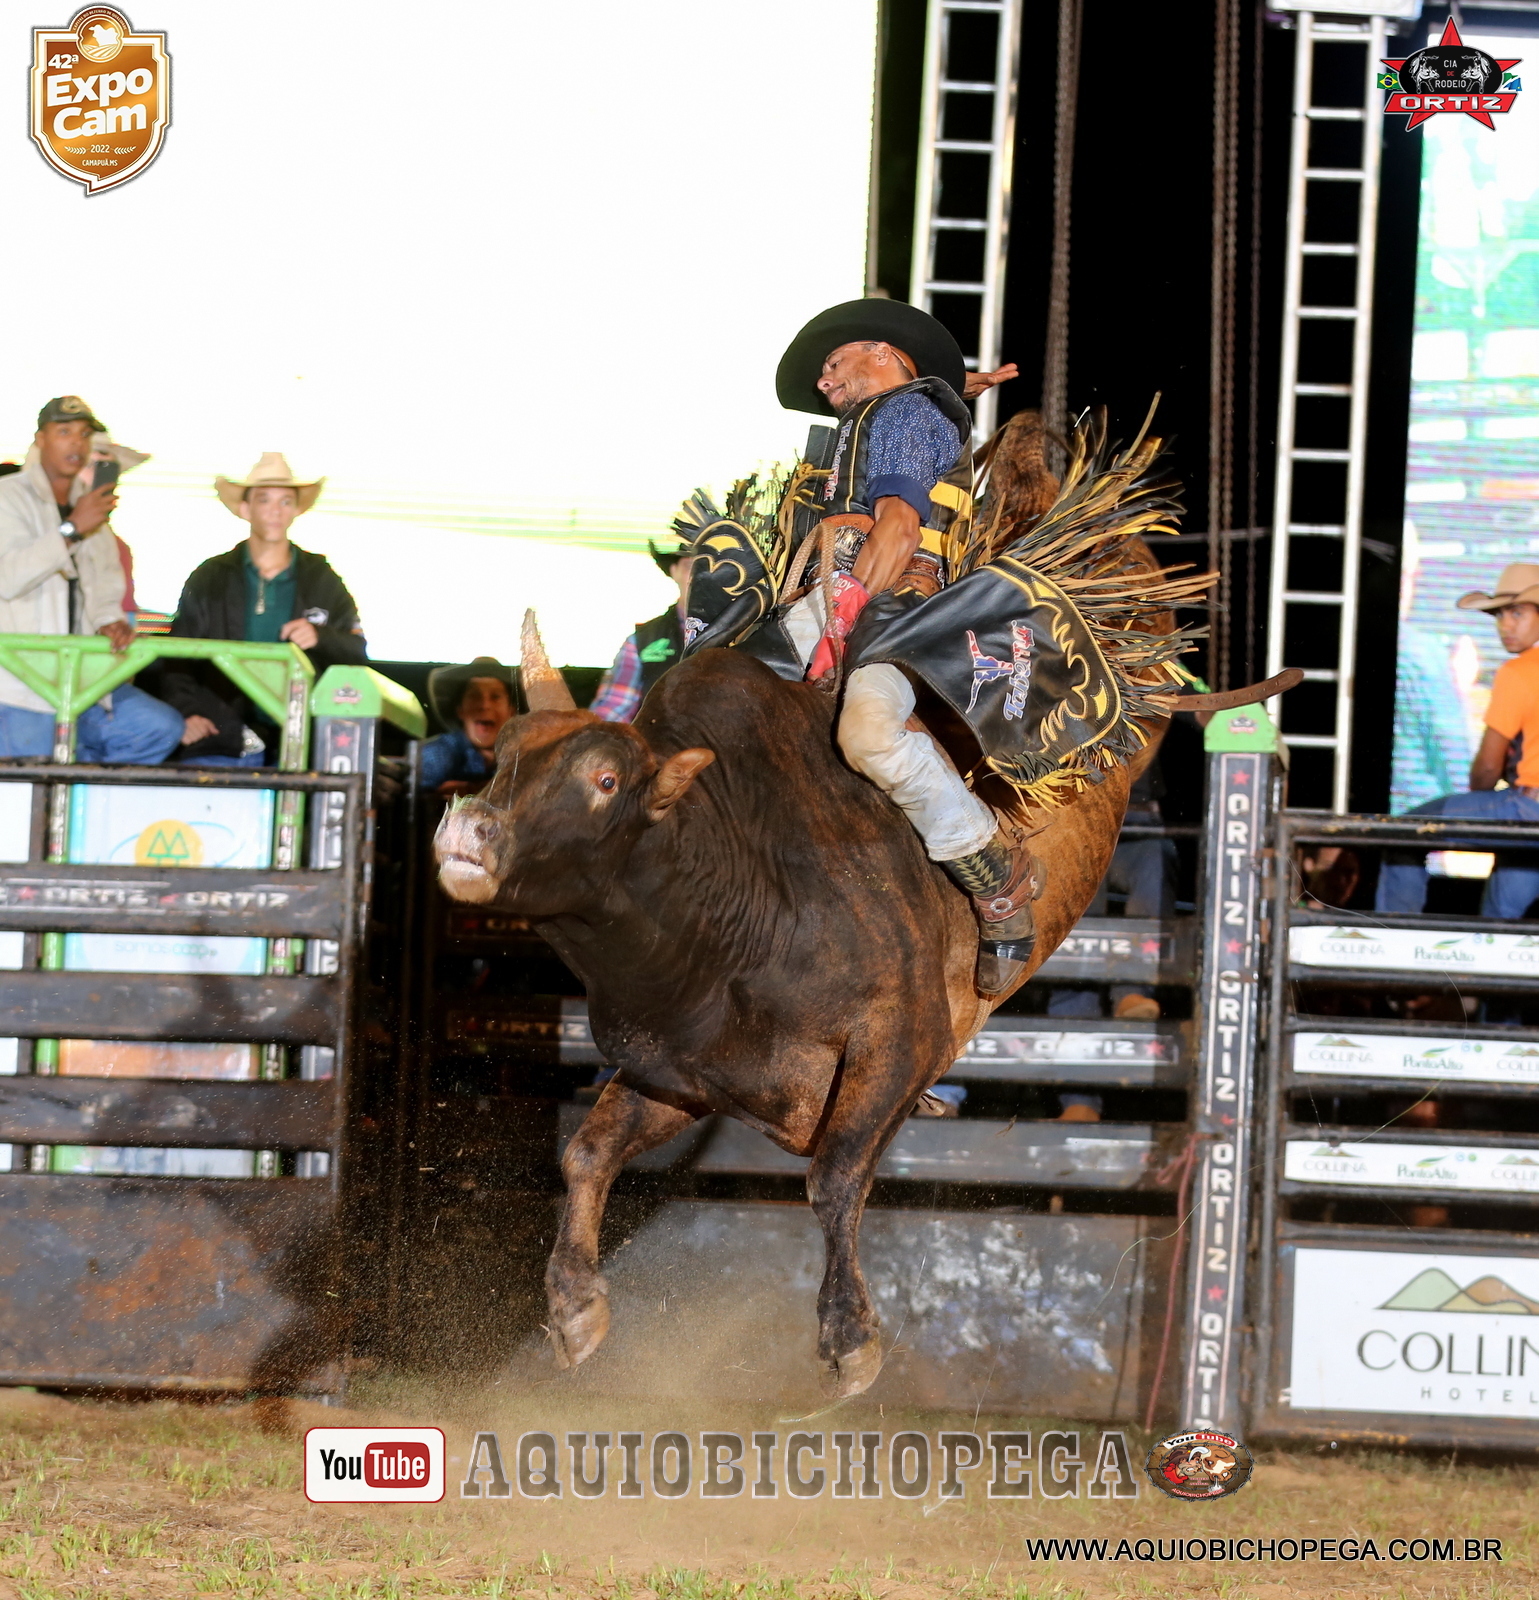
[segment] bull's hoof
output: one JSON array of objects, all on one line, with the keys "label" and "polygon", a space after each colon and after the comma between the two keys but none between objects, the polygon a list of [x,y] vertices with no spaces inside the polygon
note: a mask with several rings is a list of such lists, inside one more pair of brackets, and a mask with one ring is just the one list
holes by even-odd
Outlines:
[{"label": "bull's hoof", "polygon": [[875,1380],[883,1364],[881,1339],[879,1334],[875,1334],[863,1344],[851,1351],[836,1357],[828,1364],[827,1385],[830,1399],[843,1399],[864,1392]]},{"label": "bull's hoof", "polygon": [[577,1311],[559,1312],[552,1306],[549,1330],[557,1366],[563,1370],[577,1367],[597,1349],[607,1335],[610,1323],[610,1313],[606,1286],[600,1278],[591,1297]]}]

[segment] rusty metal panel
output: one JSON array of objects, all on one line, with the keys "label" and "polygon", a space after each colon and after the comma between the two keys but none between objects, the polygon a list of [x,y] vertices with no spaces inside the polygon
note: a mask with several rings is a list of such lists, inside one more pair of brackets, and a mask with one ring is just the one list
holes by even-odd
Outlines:
[{"label": "rusty metal panel", "polygon": [[[1156,1187],[1155,1172],[1169,1162],[1181,1130],[1154,1124],[1065,1124],[1049,1121],[1005,1122],[981,1119],[912,1118],[902,1125],[877,1167],[878,1179],[1112,1190]],[[730,1117],[704,1118],[662,1146],[631,1161],[631,1170],[669,1170],[680,1168],[706,1173],[800,1176],[807,1171],[807,1160],[784,1151],[763,1135]],[[562,1149],[586,1115],[587,1107],[566,1104],[561,1115]]]},{"label": "rusty metal panel", "polygon": [[62,931],[109,929],[113,932],[281,937],[340,937],[344,921],[344,884],[341,872],[178,868],[167,874],[135,867],[91,866],[31,863],[23,865],[0,865],[0,929]]},{"label": "rusty metal panel", "polygon": [[[866,1401],[975,1415],[979,1410],[1128,1421],[1141,1414],[1168,1255],[1157,1237],[1169,1224],[1137,1217],[927,1212],[872,1208],[861,1228],[861,1263],[891,1352]],[[825,1259],[821,1230],[809,1209],[797,1206],[671,1200],[602,1263],[614,1314],[608,1339],[594,1358],[560,1380],[572,1393],[686,1400],[771,1401],[813,1408],[818,1404],[816,1297]],[[521,1376],[542,1376],[552,1357],[538,1336],[518,1354]]]},{"label": "rusty metal panel", "polygon": [[319,1149],[328,1148],[335,1133],[337,1095],[332,1082],[237,1082],[43,1076],[0,1077],[0,1143],[83,1144]]},{"label": "rusty metal panel", "polygon": [[335,1044],[339,1012],[347,997],[341,981],[327,978],[156,974],[115,974],[34,970],[0,972],[0,1036],[188,1040],[314,1044]]},{"label": "rusty metal panel", "polygon": [[190,1389],[336,1388],[343,1302],[329,1185],[303,1180],[228,1181],[47,1176],[0,1174],[0,1276],[7,1288],[0,1305],[0,1382]]}]

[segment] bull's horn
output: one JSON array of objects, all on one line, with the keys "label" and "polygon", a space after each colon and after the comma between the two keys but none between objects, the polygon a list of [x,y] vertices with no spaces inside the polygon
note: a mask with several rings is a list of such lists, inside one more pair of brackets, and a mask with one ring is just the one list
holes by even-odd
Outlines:
[{"label": "bull's horn", "polygon": [[540,636],[535,612],[532,608],[525,611],[521,634],[521,677],[524,696],[530,711],[564,711],[577,709],[571,693],[561,673],[551,665]]}]

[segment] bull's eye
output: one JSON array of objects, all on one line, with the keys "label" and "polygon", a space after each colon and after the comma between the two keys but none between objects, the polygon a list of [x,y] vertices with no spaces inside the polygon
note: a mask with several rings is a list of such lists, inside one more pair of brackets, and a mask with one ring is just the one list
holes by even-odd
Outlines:
[{"label": "bull's eye", "polygon": [[610,772],[604,772],[597,775],[594,780],[598,788],[605,793],[612,793],[617,785],[616,775]]}]

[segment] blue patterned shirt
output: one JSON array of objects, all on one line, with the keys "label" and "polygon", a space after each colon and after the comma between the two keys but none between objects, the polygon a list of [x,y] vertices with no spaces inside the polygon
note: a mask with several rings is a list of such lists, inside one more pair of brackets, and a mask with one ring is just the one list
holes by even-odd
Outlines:
[{"label": "blue patterned shirt", "polygon": [[880,497],[897,496],[911,505],[925,524],[932,513],[930,491],[957,462],[963,443],[959,430],[925,394],[915,392],[894,398],[878,408],[871,424],[866,463],[866,501],[874,508]]}]

